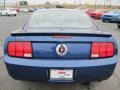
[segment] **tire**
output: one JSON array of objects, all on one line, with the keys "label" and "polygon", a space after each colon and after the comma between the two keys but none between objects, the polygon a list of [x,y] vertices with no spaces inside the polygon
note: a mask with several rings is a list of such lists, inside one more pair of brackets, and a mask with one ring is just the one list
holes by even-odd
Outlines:
[{"label": "tire", "polygon": [[102,22],[104,22],[106,21],[102,19]]},{"label": "tire", "polygon": [[8,12],[7,14],[6,12],[6,16],[9,16]]},{"label": "tire", "polygon": [[117,23],[118,28],[120,28],[120,23]]},{"label": "tire", "polygon": [[13,15],[16,16],[16,14]]}]

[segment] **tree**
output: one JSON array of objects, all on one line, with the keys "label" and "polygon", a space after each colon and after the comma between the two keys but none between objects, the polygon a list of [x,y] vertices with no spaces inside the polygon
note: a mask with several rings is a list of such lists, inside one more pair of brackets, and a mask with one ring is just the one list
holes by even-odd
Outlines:
[{"label": "tree", "polygon": [[45,4],[48,5],[52,4],[51,3],[47,1]]},{"label": "tree", "polygon": [[60,5],[56,5],[56,8],[64,8],[64,6]]},{"label": "tree", "polygon": [[26,1],[21,1],[18,3],[22,6],[23,5],[28,5],[28,2]]},{"label": "tree", "polygon": [[51,4],[51,3],[47,1],[45,4],[45,8],[50,8]]}]

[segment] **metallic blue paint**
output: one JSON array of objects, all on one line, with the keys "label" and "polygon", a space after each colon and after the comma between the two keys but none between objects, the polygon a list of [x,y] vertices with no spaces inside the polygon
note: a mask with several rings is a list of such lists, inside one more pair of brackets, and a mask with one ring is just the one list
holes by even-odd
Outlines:
[{"label": "metallic blue paint", "polygon": [[[118,59],[118,47],[116,42],[113,36],[111,37],[100,37],[94,36],[96,37],[89,36],[91,37],[77,36],[72,36],[72,38],[65,39],[61,38],[54,38],[51,36],[8,36],[4,43],[4,59],[9,73],[13,78],[23,80],[38,80],[49,81],[49,80],[47,76],[45,75],[49,75],[48,72],[51,68],[58,69],[66,69],[70,68],[71,69],[75,69],[75,74],[77,73],[74,80],[72,81],[50,81],[51,82],[66,82],[81,81],[81,82],[97,80],[104,80],[108,78],[112,75],[113,72]],[[7,43],[11,41],[30,41],[32,42],[33,50],[33,58],[23,58],[9,57],[7,53]],[[115,46],[115,54],[113,57],[96,59],[89,59],[91,42],[113,42]],[[55,52],[55,47],[59,44],[65,44],[68,46],[69,50],[67,55],[63,57],[58,56]]]},{"label": "metallic blue paint", "polygon": [[88,59],[90,54],[89,55],[90,49],[90,43],[61,43],[64,44],[67,46],[68,50],[67,54],[66,55],[61,57],[62,56],[57,55],[56,50],[57,45],[62,44],[60,43],[43,43],[35,42],[37,43],[33,43],[33,56],[34,58],[47,59]]},{"label": "metallic blue paint", "polygon": [[[72,31],[74,30],[65,30],[64,28],[62,32],[59,28],[54,33],[50,34],[49,29],[43,35],[44,30],[41,31],[43,32],[37,32],[40,31],[34,32],[34,28],[31,32],[25,28],[26,23],[23,27],[24,30],[20,30],[11,34],[11,35],[7,37],[4,43],[4,59],[7,69],[8,73],[15,79],[24,80],[37,80],[53,82],[75,82],[73,81],[87,82],[95,80],[104,80],[108,78],[113,74],[118,58],[118,48],[117,43],[113,35],[100,31],[98,26],[94,23],[94,27],[92,30],[88,30],[89,32],[82,30],[75,30],[75,32]],[[22,58],[12,57],[8,56],[7,51],[7,43],[12,41],[28,41],[32,42],[33,50],[33,57],[31,58]],[[113,43],[115,47],[114,56],[112,57],[93,59],[90,58],[91,43],[93,42],[111,42]],[[51,69],[73,69],[74,71],[74,79],[71,81],[50,81],[49,78],[49,70]],[[56,46],[60,44],[65,44],[68,48],[68,53],[63,57],[58,56],[56,53]],[[53,38],[51,35],[57,34],[67,34],[71,36],[70,38]]]},{"label": "metallic blue paint", "polygon": [[101,42],[99,41],[106,42],[108,38],[106,37],[100,37],[94,36],[96,37],[90,36],[92,37],[86,36],[72,36],[72,38],[64,39],[66,38],[54,38],[51,36],[17,36],[15,37],[16,41],[35,41],[33,42],[37,41],[41,42],[39,41],[44,42],[61,42],[59,43],[66,42],[73,42],[71,41],[78,42],[82,42],[80,43],[85,42],[89,42],[96,41]]},{"label": "metallic blue paint", "polygon": [[[15,79],[20,80],[26,80],[30,81],[28,80],[35,81],[50,82],[89,82],[98,80],[99,81],[107,79],[111,76],[114,71],[115,67],[116,64],[113,64],[100,66],[82,67],[78,67],[72,68],[74,67],[65,68],[67,67],[61,68],[45,67],[35,67],[27,66],[15,65],[6,63],[7,69],[8,69],[8,73]],[[49,79],[49,70],[51,69],[73,69],[75,74],[74,75],[74,79],[69,81],[61,81],[57,80],[59,81],[54,81]]]},{"label": "metallic blue paint", "polygon": [[111,58],[110,56],[110,58],[100,59],[54,59],[56,60],[50,59],[33,59],[35,58],[31,59],[26,59],[28,58],[24,59],[20,58],[10,57],[6,55],[4,57],[6,63],[25,66],[41,67],[55,67],[53,68],[59,67],[63,67],[61,68],[68,67],[84,67],[95,66],[99,66],[113,64],[117,63],[118,57],[116,54],[115,56]]},{"label": "metallic blue paint", "polygon": [[101,18],[103,22],[107,22],[105,21],[110,22],[117,22],[117,18],[120,16],[120,12],[119,14],[111,13],[107,13],[103,15],[102,14]]}]

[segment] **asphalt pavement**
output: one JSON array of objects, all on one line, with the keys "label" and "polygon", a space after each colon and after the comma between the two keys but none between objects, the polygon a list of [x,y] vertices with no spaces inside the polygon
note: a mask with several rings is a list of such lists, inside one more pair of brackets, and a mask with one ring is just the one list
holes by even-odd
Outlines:
[{"label": "asphalt pavement", "polygon": [[[22,14],[17,15],[19,16],[13,17],[0,16],[0,90],[120,90],[120,67],[119,60],[117,66],[113,75],[107,80],[105,80],[101,82],[92,82],[92,83],[88,85],[84,85],[80,83],[76,83],[62,84],[53,84],[47,83],[37,82],[21,81],[12,79],[8,74],[6,70],[6,69],[3,58],[3,44],[4,40],[10,33],[11,32],[16,30],[20,28],[27,19],[28,18],[29,18],[31,14],[29,13],[26,13]],[[118,29],[116,24],[107,23],[103,23],[99,20],[95,20],[96,23],[100,26],[102,30],[112,33],[117,40],[117,41],[120,47],[120,29]]]}]

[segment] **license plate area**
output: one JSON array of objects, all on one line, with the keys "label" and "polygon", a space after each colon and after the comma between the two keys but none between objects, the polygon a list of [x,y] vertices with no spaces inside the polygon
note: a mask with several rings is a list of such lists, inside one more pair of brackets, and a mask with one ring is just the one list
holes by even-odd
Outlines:
[{"label": "license plate area", "polygon": [[73,80],[74,74],[73,70],[71,69],[63,69],[65,70],[61,69],[51,69],[49,72],[49,76],[50,80]]}]

